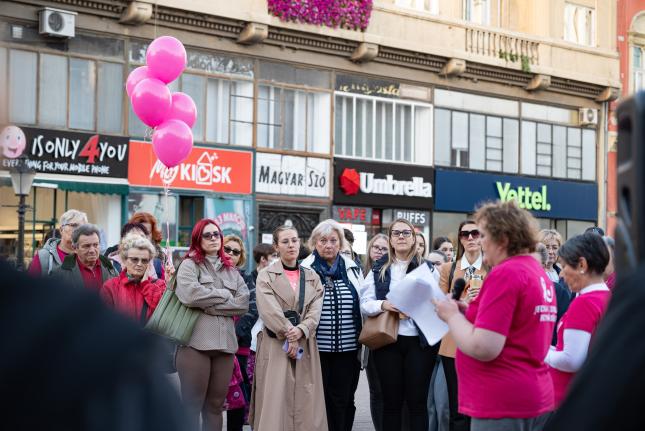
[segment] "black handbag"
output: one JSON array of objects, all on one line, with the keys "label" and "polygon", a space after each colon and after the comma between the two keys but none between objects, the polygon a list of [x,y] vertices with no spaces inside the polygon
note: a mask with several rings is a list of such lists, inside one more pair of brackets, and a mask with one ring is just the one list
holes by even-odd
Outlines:
[{"label": "black handbag", "polygon": [[[304,304],[305,288],[305,272],[303,267],[300,267],[299,292],[299,298],[298,309],[297,311],[291,310],[287,310],[283,312],[285,317],[294,327],[301,323],[301,315],[303,311]],[[265,325],[265,328],[269,337],[273,338],[277,338],[276,334],[272,331]]]}]

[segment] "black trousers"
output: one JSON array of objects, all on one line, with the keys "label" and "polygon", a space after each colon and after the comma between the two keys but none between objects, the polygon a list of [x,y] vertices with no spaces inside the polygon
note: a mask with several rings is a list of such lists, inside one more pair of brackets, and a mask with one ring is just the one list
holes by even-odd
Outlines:
[{"label": "black trousers", "polygon": [[360,363],[358,359],[358,351],[332,353],[326,352],[320,352],[321,368],[329,431],[352,431],[355,413],[354,395],[357,388],[360,375]]},{"label": "black trousers", "polygon": [[370,411],[375,431],[382,431],[383,400],[376,364],[374,357],[374,353],[371,351],[369,352],[368,363],[366,369],[366,373],[368,382],[370,397]]},{"label": "black trousers", "polygon": [[449,357],[441,356],[444,371],[447,384],[449,409],[449,431],[470,431],[470,417],[469,417],[458,412],[458,384],[455,363],[455,359]]},{"label": "black trousers", "polygon": [[409,411],[409,431],[427,431],[429,424],[427,402],[430,381],[439,346],[439,345],[422,348],[418,336],[411,337],[399,335],[395,343],[373,351],[373,357],[375,361],[383,399],[383,412],[382,431],[400,431],[402,427],[402,411],[405,402]]}]

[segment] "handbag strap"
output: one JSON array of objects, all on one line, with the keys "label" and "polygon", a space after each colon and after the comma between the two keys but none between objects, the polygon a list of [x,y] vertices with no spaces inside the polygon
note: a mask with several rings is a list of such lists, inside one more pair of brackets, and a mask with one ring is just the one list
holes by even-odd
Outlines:
[{"label": "handbag strap", "polygon": [[180,267],[183,262],[183,260],[182,260],[177,267],[171,277],[167,285],[167,289],[174,291],[176,287],[176,279],[178,271]]},{"label": "handbag strap", "polygon": [[305,284],[305,270],[301,265],[300,270],[299,292],[299,301],[297,313],[301,316],[304,308]]},{"label": "handbag strap", "polygon": [[452,264],[449,276],[448,283],[448,291],[451,291],[452,289],[452,283],[454,276],[455,271],[457,262],[455,260]]},{"label": "handbag strap", "polygon": [[145,326],[147,322],[147,317],[148,305],[144,297],[143,305],[140,316],[140,322],[142,326]]}]

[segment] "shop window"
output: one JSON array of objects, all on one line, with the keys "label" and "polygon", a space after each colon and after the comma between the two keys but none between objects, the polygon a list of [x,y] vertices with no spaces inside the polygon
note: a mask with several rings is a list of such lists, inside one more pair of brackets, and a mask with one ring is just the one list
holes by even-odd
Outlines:
[{"label": "shop window", "polygon": [[381,98],[344,93],[335,93],[335,153],[340,156],[366,158],[380,160],[425,163],[429,162],[428,157],[418,157],[431,146],[431,105],[406,101]]},{"label": "shop window", "polygon": [[279,63],[261,62],[259,76],[261,80],[279,84],[287,84],[312,87],[323,89],[331,89],[331,73],[323,70],[317,70],[295,67],[288,64]]},{"label": "shop window", "polygon": [[10,50],[9,61],[9,81],[10,97],[9,101],[10,111],[10,120],[15,123],[32,124],[36,124],[36,101],[37,97],[36,90],[37,60],[38,62],[37,53],[18,50]]},{"label": "shop window", "polygon": [[9,50],[9,85],[10,93],[9,110],[11,119],[14,123],[76,129],[120,134],[122,130],[122,101],[123,93],[113,89],[123,87],[123,65],[73,57],[16,50]]},{"label": "shop window", "polygon": [[163,242],[162,246],[164,246],[167,238],[171,246],[177,246],[177,195],[171,195],[167,197],[163,194],[159,193],[136,193],[131,192],[128,196],[128,219],[137,212],[147,212],[153,215],[157,219],[159,227],[162,233]]},{"label": "shop window", "polygon": [[419,11],[428,12],[434,14],[439,14],[438,0],[396,0],[395,4],[400,7],[414,9]]},{"label": "shop window", "polygon": [[572,3],[566,2],[564,9],[564,40],[582,45],[591,46],[595,46],[595,9]]},{"label": "shop window", "polygon": [[122,130],[123,105],[122,100],[123,96],[122,92],[113,90],[119,88],[124,88],[123,75],[123,64],[100,62],[98,64],[98,88],[97,119],[98,123],[97,128],[99,132],[120,134]]},{"label": "shop window", "polygon": [[199,197],[181,196],[179,199],[179,214],[178,237],[178,246],[186,247],[190,246],[192,230],[196,223],[204,217],[204,197]]},{"label": "shop window", "polygon": [[435,113],[435,140],[436,144],[435,161],[437,165],[457,167],[500,172],[517,173],[519,152],[519,125],[518,120],[493,116],[442,109],[436,108]]},{"label": "shop window", "polygon": [[330,145],[330,131],[331,97],[330,93],[316,92],[263,84],[258,86],[258,100],[257,143],[258,147],[298,151],[328,153]]},{"label": "shop window", "polygon": [[65,127],[67,123],[67,110],[62,108],[67,106],[68,86],[67,78],[68,68],[67,57],[56,55],[41,54],[40,64],[39,107],[39,115],[40,123],[46,126]]},{"label": "shop window", "polygon": [[632,78],[633,86],[632,91],[635,92],[645,89],[645,68],[644,59],[645,49],[640,46],[634,46],[632,49],[633,56],[632,65]]},{"label": "shop window", "polygon": [[464,0],[464,19],[471,22],[482,25],[490,25],[490,0]]},{"label": "shop window", "polygon": [[593,181],[596,177],[596,132],[592,130],[526,121],[522,121],[522,174]]}]

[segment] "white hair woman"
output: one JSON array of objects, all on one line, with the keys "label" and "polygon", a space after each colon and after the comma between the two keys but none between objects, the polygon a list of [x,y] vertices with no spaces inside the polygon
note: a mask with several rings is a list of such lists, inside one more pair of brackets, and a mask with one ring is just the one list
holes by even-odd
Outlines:
[{"label": "white hair woman", "polygon": [[148,271],[149,264],[156,255],[156,250],[152,243],[146,238],[136,234],[128,234],[122,240],[119,247],[120,258],[124,265],[124,270],[116,277],[106,281],[103,285],[100,292],[103,299],[108,305],[120,311],[143,324],[152,314],[163,294],[166,285],[164,279],[153,279],[148,276]]},{"label": "white hair woman", "polygon": [[[428,420],[427,400],[431,377],[439,345],[431,347],[414,322],[405,315],[399,322],[397,342],[372,351],[369,358],[375,362],[383,400],[382,430],[401,429],[402,411],[403,405],[408,404],[410,431],[428,430]],[[368,316],[375,316],[384,312],[400,313],[386,298],[387,293],[403,279],[407,273],[426,262],[417,253],[417,238],[413,225],[405,219],[397,219],[388,228],[388,254],[377,261],[372,270],[365,278],[360,302],[362,312]]]},{"label": "white hair woman", "polygon": [[342,226],[336,220],[328,219],[318,224],[313,230],[308,244],[313,251],[301,264],[304,268],[313,269],[318,275],[325,289],[321,316],[317,332],[318,349],[320,353],[321,365],[329,431],[344,431],[352,428],[355,410],[354,397],[360,373],[359,350],[358,338],[362,325],[359,303],[359,294],[362,283],[361,270],[351,257],[339,252],[345,248],[346,240]]}]

